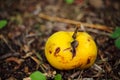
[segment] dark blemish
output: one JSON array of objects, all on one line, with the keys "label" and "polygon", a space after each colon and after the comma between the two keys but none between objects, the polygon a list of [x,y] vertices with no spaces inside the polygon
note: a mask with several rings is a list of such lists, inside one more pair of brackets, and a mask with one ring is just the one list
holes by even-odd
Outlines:
[{"label": "dark blemish", "polygon": [[77,68],[77,65],[74,65],[71,67],[76,68]]},{"label": "dark blemish", "polygon": [[87,40],[90,42],[90,39]]},{"label": "dark blemish", "polygon": [[80,67],[84,64],[80,64],[79,67]]},{"label": "dark blemish", "polygon": [[87,64],[91,63],[90,62],[90,58],[87,59]]},{"label": "dark blemish", "polygon": [[71,46],[74,48],[76,48],[78,45],[79,44],[77,40],[73,40],[75,41],[71,42]]},{"label": "dark blemish", "polygon": [[50,55],[52,52],[53,51],[49,51]]},{"label": "dark blemish", "polygon": [[55,51],[55,53],[59,53],[60,49],[60,47],[57,47]]},{"label": "dark blemish", "polygon": [[71,51],[73,55],[72,58],[76,56],[76,48],[78,45],[79,44],[77,40],[74,40],[71,44],[72,48],[73,49],[69,51]]},{"label": "dark blemish", "polygon": [[70,51],[72,54],[72,60],[76,55],[76,50],[75,49],[71,49]]},{"label": "dark blemish", "polygon": [[69,62],[70,61],[66,61],[64,57],[60,55],[58,55],[56,56],[61,58],[62,59],[58,62],[65,64]]},{"label": "dark blemish", "polygon": [[72,58],[76,56],[76,50],[74,49],[73,48],[72,53],[73,53]]},{"label": "dark blemish", "polygon": [[57,53],[61,52],[60,51],[60,47],[57,47],[55,50],[54,54],[56,57]]},{"label": "dark blemish", "polygon": [[71,48],[70,47],[63,50],[64,51],[72,49]]}]

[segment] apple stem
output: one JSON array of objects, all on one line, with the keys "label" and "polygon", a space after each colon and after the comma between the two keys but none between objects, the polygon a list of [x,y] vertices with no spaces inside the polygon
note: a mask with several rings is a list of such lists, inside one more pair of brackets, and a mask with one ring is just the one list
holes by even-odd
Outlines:
[{"label": "apple stem", "polygon": [[78,30],[80,26],[78,24],[72,36],[73,39],[76,39],[76,37]]}]

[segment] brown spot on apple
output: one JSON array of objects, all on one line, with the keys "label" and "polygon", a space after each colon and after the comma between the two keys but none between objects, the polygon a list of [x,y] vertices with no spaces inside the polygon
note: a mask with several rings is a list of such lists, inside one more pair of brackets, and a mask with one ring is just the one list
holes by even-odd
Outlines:
[{"label": "brown spot on apple", "polygon": [[90,39],[88,39],[88,42],[90,42]]},{"label": "brown spot on apple", "polygon": [[58,47],[55,49],[54,56],[56,56],[60,51],[60,47]]},{"label": "brown spot on apple", "polygon": [[91,62],[91,58],[89,57],[87,60],[87,64],[89,64]]},{"label": "brown spot on apple", "polygon": [[52,52],[53,51],[49,51],[50,55]]}]

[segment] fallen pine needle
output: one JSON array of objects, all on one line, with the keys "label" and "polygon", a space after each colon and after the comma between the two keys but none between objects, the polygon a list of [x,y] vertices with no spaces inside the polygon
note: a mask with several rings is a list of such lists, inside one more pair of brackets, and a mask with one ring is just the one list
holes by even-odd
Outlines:
[{"label": "fallen pine needle", "polygon": [[37,70],[39,68],[40,62],[38,59],[32,56],[31,57],[37,64]]},{"label": "fallen pine needle", "polygon": [[92,24],[81,22],[68,19],[61,18],[57,17],[52,17],[42,13],[41,14],[40,12],[39,17],[47,20],[54,21],[62,22],[75,25],[81,25],[82,23],[83,26],[97,29],[109,32],[111,33],[112,31],[112,29],[104,25],[94,24]]}]

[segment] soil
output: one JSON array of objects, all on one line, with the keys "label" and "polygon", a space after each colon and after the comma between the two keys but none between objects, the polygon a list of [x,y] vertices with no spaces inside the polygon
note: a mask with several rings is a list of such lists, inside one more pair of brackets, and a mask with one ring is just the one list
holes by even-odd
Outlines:
[{"label": "soil", "polygon": [[38,70],[43,73],[46,74],[47,80],[53,80],[54,76],[57,74],[61,74],[63,80],[120,80],[120,49],[117,48],[114,43],[115,40],[110,37],[111,32],[109,32],[95,28],[85,27],[82,30],[82,26],[80,30],[81,31],[85,31],[87,32],[93,37],[97,44],[98,48],[98,54],[97,59],[95,63],[92,67],[89,68],[84,70],[76,69],[65,71],[58,70],[52,67],[48,62],[45,57],[44,52],[44,47],[47,40],[49,36],[55,32],[63,30],[66,31],[74,31],[75,29],[75,25],[73,25],[66,23],[56,21],[52,21],[44,19],[40,17],[39,16],[40,13],[51,16],[52,17],[58,17],[86,23],[94,24],[98,24],[107,26],[107,28],[112,28],[113,32],[115,28],[120,26],[120,1],[118,0],[98,0],[100,1],[94,0],[74,0],[74,3],[70,4],[66,3],[65,0],[43,0],[45,1],[39,0],[0,0],[0,20],[4,19],[7,20],[7,24],[4,28],[0,29],[0,80],[23,80],[23,79],[27,80],[26,78],[30,76],[30,74],[37,70]]}]

